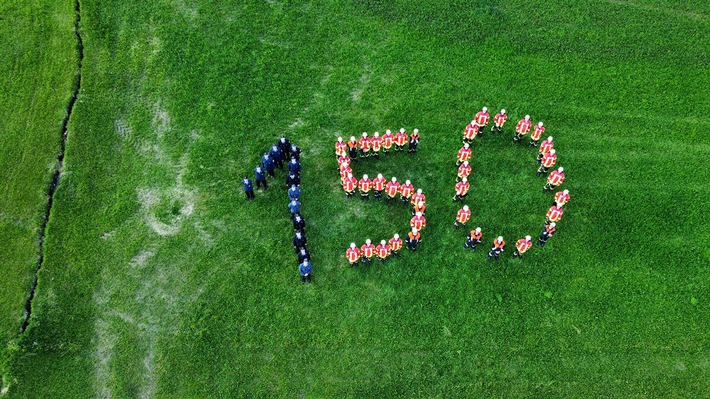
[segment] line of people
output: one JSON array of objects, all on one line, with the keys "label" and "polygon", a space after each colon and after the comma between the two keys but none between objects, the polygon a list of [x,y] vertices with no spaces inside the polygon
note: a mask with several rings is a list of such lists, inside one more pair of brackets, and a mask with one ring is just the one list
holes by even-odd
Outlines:
[{"label": "line of people", "polygon": [[408,142],[408,154],[415,154],[421,137],[417,128],[413,129],[412,133],[408,135],[404,128],[401,128],[395,135],[388,129],[381,137],[377,131],[370,137],[367,132],[363,132],[359,140],[355,136],[351,136],[349,141],[344,141],[342,137],[338,137],[335,146],[336,157],[349,157],[351,161],[357,162],[358,158],[366,158],[373,157],[378,159],[381,153],[384,155],[389,154],[393,146],[395,152],[403,151]]},{"label": "line of people", "polygon": [[[471,173],[471,167],[469,163],[472,155],[471,145],[476,137],[482,136],[489,122],[490,117],[487,107],[483,107],[476,115],[474,119],[464,128],[463,137],[463,145],[458,151],[456,164],[457,168],[457,174],[453,201],[462,201],[468,194],[470,187],[468,179]],[[548,175],[546,183],[542,192],[552,192],[564,182],[564,168],[560,167],[547,175],[549,170],[556,165],[557,157],[552,135],[539,145],[537,160],[538,167],[537,176]],[[553,204],[548,210],[544,224],[538,239],[539,246],[544,247],[545,243],[556,233],[556,225],[561,219],[564,212],[562,208],[570,199],[568,189],[555,193]],[[520,143],[525,135],[529,133],[532,127],[530,116],[526,115],[516,126],[513,143]],[[483,235],[480,226],[467,234],[464,248],[474,251],[482,239]],[[501,253],[505,250],[506,244],[502,236],[498,236],[493,242],[488,254],[488,260],[498,260]],[[465,226],[471,217],[471,211],[466,204],[457,212],[454,224],[455,231]],[[531,236],[526,236],[516,241],[513,256],[519,258],[532,247]],[[491,133],[502,134],[504,125],[508,117],[504,108],[495,116]],[[529,145],[530,149],[536,147],[545,130],[544,122],[539,122],[534,128]]]}]

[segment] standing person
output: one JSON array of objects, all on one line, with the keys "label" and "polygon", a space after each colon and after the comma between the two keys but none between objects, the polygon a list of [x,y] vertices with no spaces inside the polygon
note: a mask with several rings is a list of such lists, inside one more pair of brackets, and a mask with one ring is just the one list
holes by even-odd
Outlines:
[{"label": "standing person", "polygon": [[289,151],[291,147],[291,144],[288,138],[287,138],[283,135],[281,135],[281,137],[278,142],[278,145],[284,155],[288,154]]},{"label": "standing person", "polygon": [[514,143],[519,143],[523,136],[529,133],[531,126],[530,115],[525,115],[524,119],[519,121],[516,127],[516,133],[513,140]]},{"label": "standing person", "polygon": [[564,191],[558,192],[555,194],[554,199],[554,204],[559,207],[561,207],[567,203],[568,203],[570,199],[569,190],[565,189]]},{"label": "standing person", "polygon": [[300,176],[291,172],[288,173],[286,177],[286,182],[285,180],[286,187],[290,187],[294,185],[299,186],[300,186]]},{"label": "standing person", "polygon": [[465,226],[469,219],[470,219],[471,213],[468,206],[464,205],[457,213],[454,225],[454,229],[457,230],[462,226],[466,227]]},{"label": "standing person", "polygon": [[491,133],[502,133],[502,130],[504,125],[507,120],[508,116],[505,109],[501,109],[499,113],[495,115],[494,120],[494,125],[491,130]]},{"label": "standing person", "polygon": [[347,144],[348,146],[348,153],[351,160],[352,161],[356,161],[357,159],[358,143],[353,135],[351,137]]},{"label": "standing person", "polygon": [[488,260],[495,258],[496,261],[499,260],[500,255],[505,249],[506,244],[502,236],[500,236],[495,240],[494,239],[493,244],[489,252],[488,256]]},{"label": "standing person", "polygon": [[296,231],[300,231],[305,232],[306,225],[305,221],[306,220],[301,217],[301,215],[297,213],[292,216],[292,221],[294,230]]},{"label": "standing person", "polygon": [[484,106],[476,115],[474,119],[475,119],[476,124],[479,128],[478,135],[481,136],[483,135],[485,128],[488,125],[490,116],[488,112],[488,108]]},{"label": "standing person", "polygon": [[338,158],[343,157],[347,155],[347,143],[343,141],[342,137],[338,137],[336,142],[335,145],[335,152],[336,158]]},{"label": "standing person", "polygon": [[411,198],[411,203],[413,206],[418,204],[421,202],[426,202],[426,197],[423,193],[422,189],[417,189],[416,193],[413,194]]},{"label": "standing person", "polygon": [[385,240],[381,240],[381,244],[376,247],[376,254],[378,258],[378,259],[381,263],[385,261],[390,254],[390,249]]},{"label": "standing person", "polygon": [[299,253],[301,248],[305,248],[307,244],[307,239],[304,233],[299,230],[297,230],[293,238],[293,243],[294,249],[297,255]]},{"label": "standing person", "polygon": [[474,230],[471,230],[468,236],[467,237],[465,245],[464,243],[464,248],[468,249],[469,247],[474,253],[477,246],[481,242],[482,238],[482,234],[481,229],[482,228],[478,227]]},{"label": "standing person", "polygon": [[386,180],[383,176],[382,174],[378,174],[376,178],[372,180],[372,186],[374,190],[374,198],[379,201],[382,197],[382,194],[385,188]]},{"label": "standing person", "polygon": [[365,244],[362,245],[361,250],[362,257],[361,260],[363,264],[370,263],[372,262],[375,248],[376,247],[372,244],[370,239],[367,239]]},{"label": "standing person", "polygon": [[361,254],[360,250],[356,245],[355,243],[351,243],[349,248],[346,251],[346,258],[348,259],[350,267],[357,266],[358,261],[360,260]]},{"label": "standing person", "polygon": [[361,197],[361,199],[366,200],[370,199],[369,198],[370,191],[372,186],[372,181],[370,180],[369,179],[367,174],[364,174],[362,178],[359,182],[358,187]]},{"label": "standing person", "polygon": [[455,188],[455,194],[453,198],[453,201],[457,201],[461,200],[467,196],[468,191],[470,187],[470,184],[468,183],[468,179],[464,177],[460,182],[456,183]]},{"label": "standing person", "polygon": [[386,194],[386,198],[387,202],[391,201],[395,199],[395,197],[399,191],[400,185],[397,181],[396,177],[392,177],[391,181],[387,183],[385,188]]},{"label": "standing person", "polygon": [[393,256],[399,256],[399,252],[403,246],[403,242],[399,235],[396,232],[392,238],[391,237],[388,243],[390,247],[392,257]]},{"label": "standing person", "polygon": [[528,235],[518,240],[515,245],[516,249],[513,254],[513,258],[518,257],[522,260],[522,255],[527,251],[529,250],[532,245],[531,238],[532,237]]},{"label": "standing person", "polygon": [[299,200],[300,198],[300,188],[295,185],[291,185],[290,189],[287,191],[290,200]]},{"label": "standing person", "polygon": [[288,164],[288,169],[289,173],[300,174],[301,170],[301,165],[299,161],[294,157],[293,156]]},{"label": "standing person", "polygon": [[360,151],[360,157],[364,158],[366,157],[370,157],[370,140],[367,133],[365,131],[358,142],[358,146]]},{"label": "standing person", "polygon": [[395,136],[395,151],[402,151],[408,139],[408,136],[404,128],[401,128],[397,134]]},{"label": "standing person", "polygon": [[299,272],[301,276],[301,281],[304,285],[306,282],[311,283],[312,281],[312,275],[311,277],[312,270],[312,266],[309,260],[305,259],[299,266]]},{"label": "standing person", "polygon": [[542,121],[540,121],[536,126],[533,131],[530,142],[529,147],[536,147],[542,135],[545,131],[545,126],[544,126]]},{"label": "standing person", "polygon": [[242,181],[244,191],[246,196],[246,201],[251,200],[255,198],[254,192],[253,185],[252,181],[246,176],[245,175]]},{"label": "standing person", "polygon": [[388,154],[394,142],[394,136],[391,131],[391,130],[387,129],[385,133],[382,137],[383,152],[384,154]]},{"label": "standing person", "polygon": [[302,152],[300,148],[295,145],[297,144],[292,143],[290,149],[290,156],[291,158],[295,158],[298,161],[300,161],[300,156]]},{"label": "standing person", "polygon": [[555,234],[556,230],[556,222],[552,222],[544,225],[538,241],[539,246],[544,247],[548,239],[552,237]]},{"label": "standing person", "polygon": [[345,181],[345,179],[354,171],[349,166],[345,165],[340,169],[341,183]]},{"label": "standing person", "polygon": [[549,169],[555,165],[557,158],[555,149],[551,149],[548,153],[544,155],[542,159],[539,167],[536,174],[538,177],[542,175],[547,173]]},{"label": "standing person", "polygon": [[296,200],[292,200],[288,205],[289,211],[293,217],[295,214],[300,214],[300,209],[301,205],[300,201]]},{"label": "standing person", "polygon": [[414,188],[410,181],[411,180],[406,180],[404,184],[399,187],[399,191],[401,198],[402,205],[403,204],[408,204],[410,201],[414,191]]},{"label": "standing person", "polygon": [[465,143],[462,148],[459,149],[457,156],[457,161],[456,166],[460,166],[463,162],[468,161],[472,158],[471,157],[472,152],[470,148],[468,143]]},{"label": "standing person", "polygon": [[409,249],[413,251],[416,251],[417,247],[421,241],[421,233],[415,228],[413,228],[411,232],[409,232],[406,238],[406,243],[407,249]]},{"label": "standing person", "polygon": [[305,260],[311,261],[310,253],[309,252],[306,248],[301,248],[298,254],[298,263],[301,264]]},{"label": "standing person", "polygon": [[256,184],[259,189],[263,184],[263,188],[265,191],[268,187],[266,180],[266,176],[265,171],[261,166],[262,165],[257,165],[254,170]]},{"label": "standing person", "polygon": [[547,224],[551,222],[555,222],[556,223],[560,221],[564,213],[563,208],[556,205],[552,205],[547,211],[545,224]]},{"label": "standing person", "polygon": [[479,130],[479,126],[476,124],[475,120],[472,120],[471,123],[466,126],[464,130],[463,137],[463,144],[469,144],[473,142],[477,135]]},{"label": "standing person", "polygon": [[262,164],[267,173],[270,178],[274,178],[275,176],[274,171],[275,173],[275,164],[274,160],[270,156],[268,152],[265,152],[261,158]]},{"label": "standing person", "polygon": [[419,203],[413,206],[412,211],[412,216],[414,216],[418,213],[420,213],[425,216],[426,206],[425,202],[421,201]]},{"label": "standing person", "polygon": [[345,180],[344,180],[342,185],[346,195],[346,198],[350,199],[354,196],[358,183],[357,179],[350,173],[349,173]]},{"label": "standing person", "polygon": [[275,164],[278,169],[282,169],[283,168],[284,158],[284,154],[282,150],[275,144],[273,144],[269,152],[270,157],[274,160]]},{"label": "standing person", "polygon": [[350,166],[351,161],[349,157],[346,155],[337,158],[337,167],[339,171],[344,167],[346,167]]},{"label": "standing person", "polygon": [[553,171],[548,175],[547,182],[543,189],[543,192],[552,191],[563,183],[565,176],[563,167],[559,167],[557,170]]},{"label": "standing person", "polygon": [[378,132],[375,132],[373,136],[370,141],[371,151],[372,149],[372,155],[377,159],[379,159],[379,156],[382,145],[382,138],[380,137]]},{"label": "standing person", "polygon": [[419,231],[421,231],[425,226],[426,228],[426,220],[424,216],[423,216],[421,212],[417,212],[415,216],[411,218],[410,223],[410,227]]},{"label": "standing person", "polygon": [[408,153],[412,154],[416,153],[417,147],[418,144],[420,139],[420,135],[418,129],[415,128],[412,133],[410,137]]},{"label": "standing person", "polygon": [[469,161],[465,161],[458,167],[457,176],[457,182],[463,179],[468,177],[470,174],[472,169],[470,165],[469,166]]},{"label": "standing person", "polygon": [[552,150],[554,145],[552,136],[549,136],[547,139],[540,144],[539,151],[537,159],[537,163],[540,164],[542,159],[548,152]]}]

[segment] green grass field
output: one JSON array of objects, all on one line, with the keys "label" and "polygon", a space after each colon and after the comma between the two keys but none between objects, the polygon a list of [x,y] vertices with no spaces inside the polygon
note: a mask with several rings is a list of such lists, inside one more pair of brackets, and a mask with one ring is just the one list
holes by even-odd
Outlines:
[{"label": "green grass field", "polygon": [[[1,395],[13,398],[371,397],[702,398],[710,392],[710,238],[708,171],[710,6],[703,2],[635,0],[530,2],[524,1],[217,1],[165,0],[146,3],[82,0],[80,32],[84,47],[81,90],[70,119],[62,179],[53,201],[29,328],[18,333],[37,258],[38,232],[76,68],[73,3],[4,2],[2,31],[0,219],[4,265],[0,297],[0,338],[4,342]],[[344,199],[332,151],[336,137],[397,128],[419,128],[423,138],[416,156],[401,154],[355,165],[356,172],[410,179],[427,194],[427,225],[420,250],[366,269],[349,269],[343,253],[351,241],[378,240],[408,230],[409,210],[390,204]],[[303,208],[314,265],[314,284],[299,284],[282,171],[271,189],[246,204],[239,180],[282,133],[303,148]],[[543,250],[535,246],[523,260],[511,260],[512,245],[521,235],[537,235],[552,197],[540,193],[544,180],[535,176],[535,152],[511,143],[513,126],[525,113],[544,122],[554,139],[572,197],[556,235]],[[488,135],[475,142],[471,193],[472,223],[484,229],[484,244],[475,254],[463,250],[465,231],[453,231],[455,158],[463,128],[484,104],[496,113],[502,106],[511,115],[503,137]],[[501,233],[510,245],[499,263],[487,262],[485,254],[492,239]]]}]

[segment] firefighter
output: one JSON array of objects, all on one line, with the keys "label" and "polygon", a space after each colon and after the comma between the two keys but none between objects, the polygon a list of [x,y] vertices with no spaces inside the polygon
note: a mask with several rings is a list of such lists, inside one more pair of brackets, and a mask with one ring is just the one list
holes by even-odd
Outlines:
[{"label": "firefighter", "polygon": [[468,249],[469,247],[474,253],[477,246],[481,242],[482,238],[482,234],[481,229],[482,228],[478,227],[474,230],[471,230],[468,236],[467,237],[465,245],[464,243],[464,248]]},{"label": "firefighter", "polygon": [[548,175],[547,182],[543,189],[543,192],[549,191],[551,192],[563,183],[565,176],[563,167],[559,167],[557,170],[553,171]]},{"label": "firefighter", "polygon": [[395,233],[393,237],[390,239],[388,243],[391,251],[391,255],[394,256],[399,256],[399,252],[403,246],[403,242],[399,235],[400,234]]},{"label": "firefighter", "polygon": [[457,230],[462,226],[465,226],[469,219],[470,219],[471,213],[468,206],[464,205],[457,213],[456,218],[454,224],[454,229]]},{"label": "firefighter", "polygon": [[561,192],[557,192],[554,197],[554,204],[558,206],[558,207],[562,207],[564,205],[569,202],[570,199],[569,190],[565,189],[565,190]]},{"label": "firefighter", "polygon": [[410,227],[419,231],[421,231],[425,226],[426,228],[426,220],[424,216],[423,216],[421,212],[417,212],[415,216],[411,218],[410,223]]},{"label": "firefighter", "polygon": [[396,177],[392,177],[390,182],[387,183],[385,187],[386,194],[386,198],[387,202],[391,201],[395,199],[395,197],[399,191],[400,185],[397,181]]},{"label": "firefighter", "polygon": [[463,162],[468,161],[470,160],[472,152],[468,143],[465,143],[462,148],[459,149],[457,156],[457,161],[456,166],[460,166]]},{"label": "firefighter", "polygon": [[554,144],[553,143],[553,138],[554,137],[550,136],[540,144],[537,160],[537,163],[540,164],[542,159],[549,151],[553,149]]},{"label": "firefighter", "polygon": [[345,167],[349,167],[351,162],[350,158],[346,155],[337,158],[337,162],[338,170],[341,171]]},{"label": "firefighter", "polygon": [[413,206],[412,211],[412,216],[414,216],[418,213],[420,213],[425,216],[426,206],[425,202],[421,201],[419,203]]},{"label": "firefighter", "polygon": [[540,121],[535,127],[532,133],[531,134],[531,138],[530,142],[529,147],[536,147],[542,135],[545,131],[545,126],[544,126],[542,121]]},{"label": "firefighter", "polygon": [[370,157],[371,153],[370,152],[371,147],[370,138],[369,138],[367,133],[365,132],[364,131],[358,143],[358,147],[360,152],[359,155],[364,158],[366,157]]},{"label": "firefighter", "polygon": [[411,232],[409,232],[406,239],[406,243],[407,249],[411,249],[412,251],[416,251],[417,247],[421,241],[421,233],[415,228],[413,228]]},{"label": "firefighter", "polygon": [[372,180],[372,187],[374,190],[374,198],[379,201],[381,198],[385,187],[386,181],[382,174],[378,174],[376,178]]},{"label": "firefighter", "polygon": [[369,178],[367,174],[364,174],[362,178],[359,182],[358,187],[361,197],[361,199],[366,200],[370,199],[369,198],[370,191],[372,186],[372,182]]},{"label": "firefighter", "polygon": [[388,154],[394,142],[394,136],[391,131],[391,130],[387,129],[385,133],[382,137],[382,141],[383,151],[384,154]]},{"label": "firefighter", "polygon": [[470,174],[472,169],[470,165],[469,166],[469,161],[464,161],[458,168],[456,181],[458,182],[464,178],[467,178]]},{"label": "firefighter", "polygon": [[357,179],[353,177],[352,173],[349,173],[348,175],[343,182],[343,188],[345,192],[346,196],[346,198],[352,198],[358,185],[358,183]]},{"label": "firefighter", "polygon": [[355,243],[351,243],[349,248],[346,251],[346,258],[348,259],[350,267],[357,266],[358,261],[360,260],[361,254],[360,250],[356,245]]},{"label": "firefighter", "polygon": [[494,120],[494,125],[491,130],[491,133],[502,133],[502,129],[504,125],[507,120],[508,116],[505,109],[501,109],[499,113],[495,115]]},{"label": "firefighter", "polygon": [[380,245],[377,246],[375,251],[379,261],[382,263],[383,262],[390,256],[390,248],[387,244],[386,240],[381,240]]},{"label": "firefighter", "polygon": [[415,154],[417,149],[418,144],[420,139],[420,135],[418,129],[415,128],[410,136],[408,153],[413,154]]},{"label": "firefighter", "polygon": [[476,115],[474,119],[476,123],[476,124],[479,128],[478,135],[481,136],[483,135],[485,128],[488,125],[490,116],[488,112],[488,108],[484,106]]},{"label": "firefighter", "polygon": [[417,189],[416,193],[413,194],[411,198],[411,203],[412,205],[416,205],[420,203],[421,202],[426,202],[426,197],[423,193],[422,189]]},{"label": "firefighter", "polygon": [[401,128],[394,138],[395,147],[395,151],[402,151],[408,139],[408,136],[404,128]]},{"label": "firefighter", "polygon": [[557,158],[555,149],[551,149],[547,154],[545,154],[541,160],[541,162],[536,174],[538,177],[547,173],[549,169],[555,165]]},{"label": "firefighter", "polygon": [[513,140],[514,143],[519,143],[524,135],[529,133],[531,126],[530,116],[526,115],[523,119],[519,121],[516,127],[516,133]]},{"label": "firefighter", "polygon": [[499,236],[495,241],[494,239],[493,244],[489,252],[488,256],[488,260],[495,258],[496,261],[499,260],[500,254],[505,250],[506,242],[504,241],[502,236]]},{"label": "firefighter", "polygon": [[399,187],[399,191],[401,198],[402,205],[403,204],[409,204],[414,191],[414,188],[410,181],[411,180],[406,180],[404,184],[403,184]]},{"label": "firefighter", "polygon": [[464,177],[460,182],[456,183],[455,188],[456,192],[453,198],[453,201],[458,201],[463,199],[463,198],[467,196],[468,191],[470,187],[470,184],[468,183],[468,179]]},{"label": "firefighter", "polygon": [[379,156],[382,145],[382,138],[380,137],[378,132],[375,132],[373,136],[370,141],[371,151],[373,156],[377,159],[379,159]]},{"label": "firefighter", "polygon": [[557,223],[554,222],[547,224],[544,225],[538,241],[539,246],[544,247],[548,239],[552,237],[555,234],[556,230],[556,224]]},{"label": "firefighter", "polygon": [[528,235],[518,240],[515,245],[516,249],[513,254],[513,258],[518,257],[522,259],[522,255],[527,251],[529,250],[532,245],[531,238],[532,237]]},{"label": "firefighter", "polygon": [[342,137],[338,137],[338,138],[335,144],[335,152],[336,158],[339,158],[347,155],[347,143],[343,141]]},{"label": "firefighter", "polygon": [[551,222],[555,222],[556,223],[560,221],[563,215],[564,211],[562,207],[556,205],[552,205],[548,210],[546,216],[545,224],[547,224]]},{"label": "firefighter", "polygon": [[475,120],[472,120],[471,123],[466,126],[464,130],[463,137],[463,144],[469,144],[473,142],[477,135],[479,130],[479,126],[475,123]]},{"label": "firefighter", "polygon": [[361,250],[361,261],[363,264],[370,263],[372,262],[374,254],[375,248],[376,247],[372,244],[370,239],[367,239],[365,244],[362,245]]},{"label": "firefighter", "polygon": [[357,156],[358,144],[354,136],[351,136],[350,140],[347,143],[349,156],[352,161],[356,161],[357,160]]}]

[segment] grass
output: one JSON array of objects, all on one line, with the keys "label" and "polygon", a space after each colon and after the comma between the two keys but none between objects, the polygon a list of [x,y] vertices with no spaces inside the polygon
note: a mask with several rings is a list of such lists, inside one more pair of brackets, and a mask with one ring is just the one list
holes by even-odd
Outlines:
[{"label": "grass", "polygon": [[[119,0],[109,7],[82,0],[82,34],[85,47],[82,91],[71,120],[64,177],[55,199],[30,329],[23,335],[6,376],[10,397],[650,397],[701,397],[708,389],[708,238],[706,170],[708,114],[707,37],[707,7],[670,4],[661,10],[656,2],[535,3],[375,1],[309,3],[273,2],[156,2],[137,8]],[[543,182],[534,176],[534,154],[510,144],[512,124],[525,113],[544,122],[555,139],[572,197],[557,235],[543,251],[536,248],[522,261],[485,262],[485,250],[473,254],[462,251],[464,232],[453,232],[453,162],[463,128],[479,107],[506,108],[512,117],[504,138],[487,136],[474,144],[473,221],[484,229],[485,247],[500,233],[511,243],[524,234],[537,235],[550,199],[539,192]],[[357,165],[355,172],[409,178],[428,195],[428,224],[420,252],[365,270],[348,269],[343,254],[349,242],[404,233],[409,213],[392,205],[345,200],[337,181],[331,145],[337,136],[402,126],[423,132],[419,153]],[[271,189],[246,204],[238,182],[282,132],[304,149],[303,208],[314,259],[315,283],[307,287],[298,283],[284,188]]]}]

